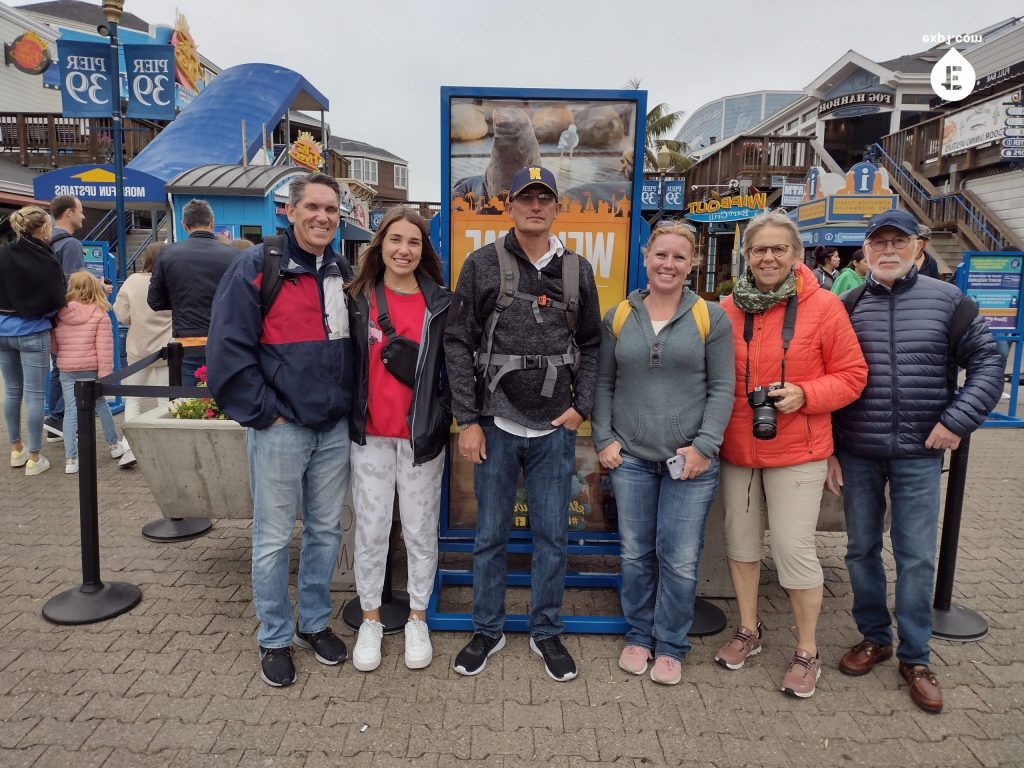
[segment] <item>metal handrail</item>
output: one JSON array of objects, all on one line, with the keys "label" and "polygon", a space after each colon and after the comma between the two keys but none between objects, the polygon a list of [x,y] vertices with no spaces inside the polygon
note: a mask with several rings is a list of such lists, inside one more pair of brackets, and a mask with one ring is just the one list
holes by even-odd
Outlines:
[{"label": "metal handrail", "polygon": [[[883,164],[890,173],[900,177],[901,186],[905,187],[918,205],[923,210],[934,220],[932,211],[947,203],[951,203],[962,212],[965,223],[972,227],[975,234],[982,233],[995,246],[995,250],[1003,250],[1010,244],[998,231],[994,232],[989,227],[995,228],[990,220],[976,212],[975,207],[969,203],[958,193],[933,196],[919,184],[908,171],[900,166],[886,151],[880,144],[876,143],[871,146],[872,154],[884,160]],[[961,218],[957,217],[955,220],[959,223]]]},{"label": "metal handrail", "polygon": [[126,271],[130,272],[134,271],[135,264],[142,254],[146,247],[155,241],[156,234],[166,219],[166,214],[164,211],[155,222],[149,235],[139,246],[128,261],[126,265]]}]

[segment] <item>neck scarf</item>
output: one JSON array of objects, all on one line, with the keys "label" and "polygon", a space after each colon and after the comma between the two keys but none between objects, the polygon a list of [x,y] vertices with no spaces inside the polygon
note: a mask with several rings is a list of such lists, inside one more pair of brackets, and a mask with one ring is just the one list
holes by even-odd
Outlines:
[{"label": "neck scarf", "polygon": [[764,292],[756,287],[751,273],[748,269],[737,281],[732,296],[737,307],[744,312],[750,314],[762,314],[774,306],[786,300],[796,294],[796,278],[795,271],[790,273],[779,287],[772,291]]}]

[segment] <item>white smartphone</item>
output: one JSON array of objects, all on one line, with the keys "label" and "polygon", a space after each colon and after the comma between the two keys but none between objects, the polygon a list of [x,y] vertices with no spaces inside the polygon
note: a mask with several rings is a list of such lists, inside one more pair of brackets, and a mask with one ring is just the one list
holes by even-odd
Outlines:
[{"label": "white smartphone", "polygon": [[677,454],[667,459],[665,462],[670,474],[671,478],[676,480],[680,479],[685,465],[685,456]]}]

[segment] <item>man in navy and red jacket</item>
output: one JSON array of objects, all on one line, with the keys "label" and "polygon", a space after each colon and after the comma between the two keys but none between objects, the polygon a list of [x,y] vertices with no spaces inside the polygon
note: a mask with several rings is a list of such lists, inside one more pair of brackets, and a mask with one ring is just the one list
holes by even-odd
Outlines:
[{"label": "man in navy and red jacket", "polygon": [[[264,317],[261,302],[265,248],[259,245],[241,253],[221,279],[214,301],[207,344],[208,382],[213,397],[226,414],[248,428],[248,455],[254,508],[252,568],[254,605],[260,624],[258,635],[262,680],[274,687],[290,685],[295,678],[291,644],[312,650],[320,663],[335,665],[346,659],[346,647],[327,625],[332,611],[329,588],[341,541],[340,513],[349,482],[349,420],[353,387],[352,356],[344,281],[352,276],[350,264],[330,248],[340,220],[340,190],[334,178],[316,172],[291,180],[286,211],[289,220],[281,260],[281,289]],[[303,527],[297,588],[298,624],[296,628],[288,592],[290,544],[293,538],[296,506],[301,502]]]}]

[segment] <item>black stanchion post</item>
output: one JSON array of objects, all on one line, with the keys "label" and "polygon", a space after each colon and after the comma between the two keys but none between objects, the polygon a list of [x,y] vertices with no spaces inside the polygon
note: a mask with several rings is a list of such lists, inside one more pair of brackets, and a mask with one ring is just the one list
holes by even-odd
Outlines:
[{"label": "black stanchion post", "polygon": [[[380,609],[380,620],[384,627],[384,634],[391,634],[403,631],[408,618],[410,607],[408,593],[401,591],[394,591],[392,581],[393,555],[400,526],[393,524],[387,553]],[[357,631],[363,620],[361,606],[358,596],[348,602],[342,609],[342,618],[345,624]],[[397,500],[395,508],[397,511]]]},{"label": "black stanchion post", "polygon": [[[212,527],[212,521],[206,518],[160,518],[144,525],[141,534],[148,540],[160,543],[169,543],[183,541],[205,535]],[[180,342],[171,341],[167,347],[169,386],[181,386],[184,349]]]},{"label": "black stanchion post", "polygon": [[[83,581],[81,587],[61,593],[47,602],[42,609],[42,616],[52,623],[74,625],[98,622],[124,613],[138,604],[142,596],[141,590],[134,585],[118,582],[103,583],[100,576],[95,411],[95,401],[102,390],[94,379],[76,382],[75,395],[78,420],[80,533]],[[65,440],[74,439],[73,435],[65,433]]]},{"label": "black stanchion post", "polygon": [[981,615],[969,609],[951,603],[967,473],[970,442],[970,436],[963,438],[958,448],[952,452],[947,480],[947,486],[933,606],[933,619],[932,636],[941,639],[964,642],[979,640],[987,634],[988,624]]}]

